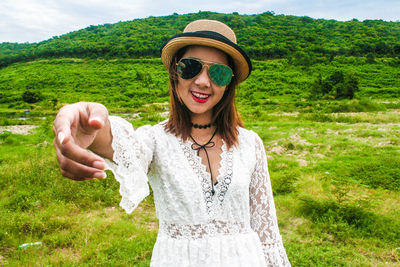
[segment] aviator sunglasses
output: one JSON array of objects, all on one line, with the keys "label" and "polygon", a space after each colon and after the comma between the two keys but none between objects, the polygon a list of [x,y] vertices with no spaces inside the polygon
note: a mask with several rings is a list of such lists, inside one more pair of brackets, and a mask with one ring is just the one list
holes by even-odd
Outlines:
[{"label": "aviator sunglasses", "polygon": [[231,81],[233,76],[233,72],[231,68],[226,65],[222,64],[214,63],[212,62],[202,61],[198,59],[190,58],[182,58],[177,64],[177,72],[179,76],[183,79],[191,79],[197,76],[202,71],[205,66],[208,66],[208,72],[209,76],[214,83],[219,86],[224,86],[228,85]]}]

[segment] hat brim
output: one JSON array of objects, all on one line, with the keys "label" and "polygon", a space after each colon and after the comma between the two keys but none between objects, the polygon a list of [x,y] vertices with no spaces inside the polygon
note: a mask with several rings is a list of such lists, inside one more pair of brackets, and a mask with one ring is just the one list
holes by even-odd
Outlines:
[{"label": "hat brim", "polygon": [[234,72],[236,76],[239,83],[243,81],[250,75],[252,67],[251,61],[244,51],[240,47],[234,43],[225,38],[224,38],[203,32],[189,32],[187,33],[179,34],[174,36],[164,44],[164,45],[161,49],[161,58],[163,62],[167,69],[169,69],[173,56],[182,48],[186,46],[193,45],[201,45],[216,48],[223,51],[227,54],[232,57],[234,64]]}]

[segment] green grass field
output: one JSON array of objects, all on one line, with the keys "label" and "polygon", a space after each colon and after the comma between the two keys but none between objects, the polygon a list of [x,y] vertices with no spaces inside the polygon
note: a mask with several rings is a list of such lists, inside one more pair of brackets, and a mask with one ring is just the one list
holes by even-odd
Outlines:
[{"label": "green grass field", "polygon": [[[400,103],[398,99],[400,84],[399,70],[383,62],[373,65],[343,62],[338,59],[330,65],[316,65],[306,69],[290,65],[284,60],[256,62],[253,75],[238,91],[238,106],[247,127],[258,133],[263,140],[267,152],[280,229],[288,256],[293,266],[400,266]],[[53,136],[51,129],[55,111],[64,104],[82,99],[104,102],[113,113],[124,117],[137,126],[164,120],[167,112],[167,94],[166,73],[158,60],[87,61],[67,59],[16,64],[0,70],[0,77],[3,100],[0,105],[0,183],[0,266],[148,266],[158,227],[152,196],[148,198],[129,216],[119,206],[119,186],[110,172],[107,179],[82,182],[71,181],[60,175],[52,142]],[[355,100],[309,100],[307,89],[318,73],[327,74],[337,68],[348,69],[360,76],[360,91]],[[35,104],[28,104],[18,99],[26,88],[40,89],[45,99]],[[28,134],[14,134],[4,128],[9,125],[38,125]],[[42,242],[42,244],[19,249],[19,245],[30,242]],[[146,75],[146,69],[155,74],[151,76]],[[24,115],[24,110],[31,110],[29,115]]]}]

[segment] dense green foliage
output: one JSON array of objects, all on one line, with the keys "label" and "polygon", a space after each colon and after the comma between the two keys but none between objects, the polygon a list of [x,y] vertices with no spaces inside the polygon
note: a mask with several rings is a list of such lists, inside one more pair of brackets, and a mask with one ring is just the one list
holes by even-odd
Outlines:
[{"label": "dense green foliage", "polygon": [[27,103],[34,103],[39,102],[43,98],[39,90],[35,91],[32,91],[28,90],[24,92],[23,92],[22,96],[22,100]]},{"label": "dense green foliage", "polygon": [[326,97],[332,96],[336,99],[342,99],[346,98],[353,99],[355,94],[355,92],[359,91],[358,82],[357,78],[351,74],[345,74],[342,70],[338,70],[334,72],[328,77],[322,80],[321,74],[318,78],[316,82],[312,85],[311,94],[312,98],[317,98],[321,96]]},{"label": "dense green foliage", "polygon": [[162,17],[152,17],[130,21],[89,27],[41,42],[30,44],[22,44],[4,43],[0,44],[0,68],[15,62],[28,61],[39,58],[64,57],[95,58],[117,58],[158,57],[160,48],[165,41],[174,34],[180,33],[188,22],[198,19],[214,19],[222,21],[231,27],[237,34],[238,42],[249,54],[251,58],[261,60],[265,59],[288,58],[295,64],[308,65],[323,61],[330,61],[337,55],[355,56],[392,57],[400,54],[400,22],[387,22],[380,20],[351,21],[343,22],[305,17],[275,15],[272,11],[256,15],[222,14],[211,12],[200,12],[186,15],[173,15]]}]

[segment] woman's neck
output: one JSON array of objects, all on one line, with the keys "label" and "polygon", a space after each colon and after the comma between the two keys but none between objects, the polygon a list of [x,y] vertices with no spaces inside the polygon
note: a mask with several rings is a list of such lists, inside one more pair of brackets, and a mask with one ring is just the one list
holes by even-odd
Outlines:
[{"label": "woman's neck", "polygon": [[210,136],[215,132],[216,126],[212,124],[212,114],[203,114],[199,115],[195,114],[192,114],[191,118],[191,122],[194,124],[201,125],[206,125],[211,124],[211,127],[200,128],[196,128],[192,126],[191,131],[192,136],[195,136],[199,138],[205,138]]},{"label": "woman's neck", "polygon": [[200,115],[196,114],[192,114],[191,117],[191,122],[194,124],[202,125],[206,125],[212,123],[212,114],[202,114]]}]

